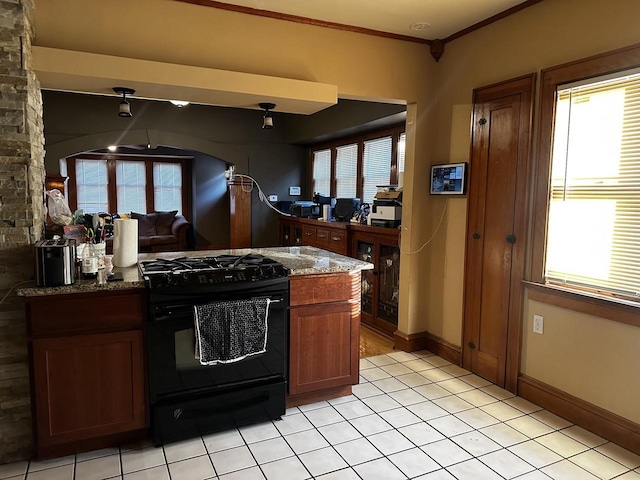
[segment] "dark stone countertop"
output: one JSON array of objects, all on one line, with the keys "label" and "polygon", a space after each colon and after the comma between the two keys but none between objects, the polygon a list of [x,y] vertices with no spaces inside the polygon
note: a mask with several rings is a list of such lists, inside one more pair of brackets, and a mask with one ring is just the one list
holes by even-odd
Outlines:
[{"label": "dark stone countertop", "polygon": [[[203,257],[227,254],[242,255],[252,253],[264,255],[283,264],[291,270],[290,276],[357,271],[373,269],[373,264],[313,247],[302,246],[300,247],[279,247],[191,251],[148,253],[138,254],[138,261],[151,260],[157,258],[173,259],[187,256],[194,257]],[[18,290],[18,295],[27,297],[53,295],[120,290],[136,288],[143,288],[145,284],[136,266],[125,268],[114,267],[113,271],[122,273],[125,280],[110,282],[100,286],[96,280],[78,280],[73,285],[56,287],[39,287],[23,288]]]}]

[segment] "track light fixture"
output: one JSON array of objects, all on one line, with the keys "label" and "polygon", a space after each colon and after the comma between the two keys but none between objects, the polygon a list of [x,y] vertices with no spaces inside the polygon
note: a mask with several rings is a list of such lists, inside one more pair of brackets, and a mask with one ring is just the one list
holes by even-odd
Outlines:
[{"label": "track light fixture", "polygon": [[119,105],[119,110],[118,115],[122,117],[131,117],[133,116],[131,112],[130,104],[125,97],[128,95],[133,95],[135,92],[135,90],[130,88],[124,87],[113,87],[113,91],[117,93],[122,95],[122,99]]},{"label": "track light fixture", "polygon": [[277,105],[273,103],[259,103],[260,108],[264,109],[265,113],[263,117],[263,122],[262,129],[271,129],[274,127],[273,123],[273,119],[269,111],[269,110],[273,110]]}]

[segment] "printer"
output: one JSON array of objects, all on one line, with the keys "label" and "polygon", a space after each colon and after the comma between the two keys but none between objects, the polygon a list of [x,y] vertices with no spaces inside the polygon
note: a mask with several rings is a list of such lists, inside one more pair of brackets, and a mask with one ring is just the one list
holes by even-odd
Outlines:
[{"label": "printer", "polygon": [[377,186],[378,191],[375,195],[369,216],[371,225],[375,226],[396,228],[400,226],[401,222],[402,208],[402,188],[394,185],[385,185],[383,186]]}]

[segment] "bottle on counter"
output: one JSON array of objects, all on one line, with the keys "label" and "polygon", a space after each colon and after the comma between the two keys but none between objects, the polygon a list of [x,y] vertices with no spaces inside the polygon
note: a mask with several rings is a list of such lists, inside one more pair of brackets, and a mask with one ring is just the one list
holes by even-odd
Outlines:
[{"label": "bottle on counter", "polygon": [[83,252],[82,259],[82,265],[81,270],[83,279],[96,279],[98,272],[98,258],[95,251],[93,242],[89,241],[85,245]]}]

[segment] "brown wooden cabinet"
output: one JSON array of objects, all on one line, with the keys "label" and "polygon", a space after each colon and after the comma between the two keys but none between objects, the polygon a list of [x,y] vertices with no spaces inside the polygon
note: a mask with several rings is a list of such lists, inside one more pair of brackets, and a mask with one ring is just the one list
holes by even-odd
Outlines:
[{"label": "brown wooden cabinet", "polygon": [[27,298],[27,311],[32,374],[32,399],[35,415],[34,423],[37,457],[59,456],[91,448],[97,448],[115,444],[124,437],[119,435],[142,430],[148,427],[142,328],[145,311],[143,290],[34,297]]},{"label": "brown wooden cabinet", "polygon": [[348,224],[336,222],[324,222],[316,220],[297,218],[289,218],[280,220],[280,244],[283,246],[313,246],[344,255],[348,255],[348,239],[347,232]]},{"label": "brown wooden cabinet", "polygon": [[324,399],[351,393],[351,385],[359,383],[360,272],[350,272],[290,277],[290,334],[289,391],[288,406],[311,402],[315,399]]},{"label": "brown wooden cabinet", "polygon": [[292,246],[309,245],[369,262],[374,264],[374,269],[362,271],[362,322],[391,337],[397,329],[398,319],[399,275],[400,253],[399,242],[400,230],[395,228],[387,228],[349,223],[329,222],[293,217],[280,220],[280,241],[282,246]]}]

